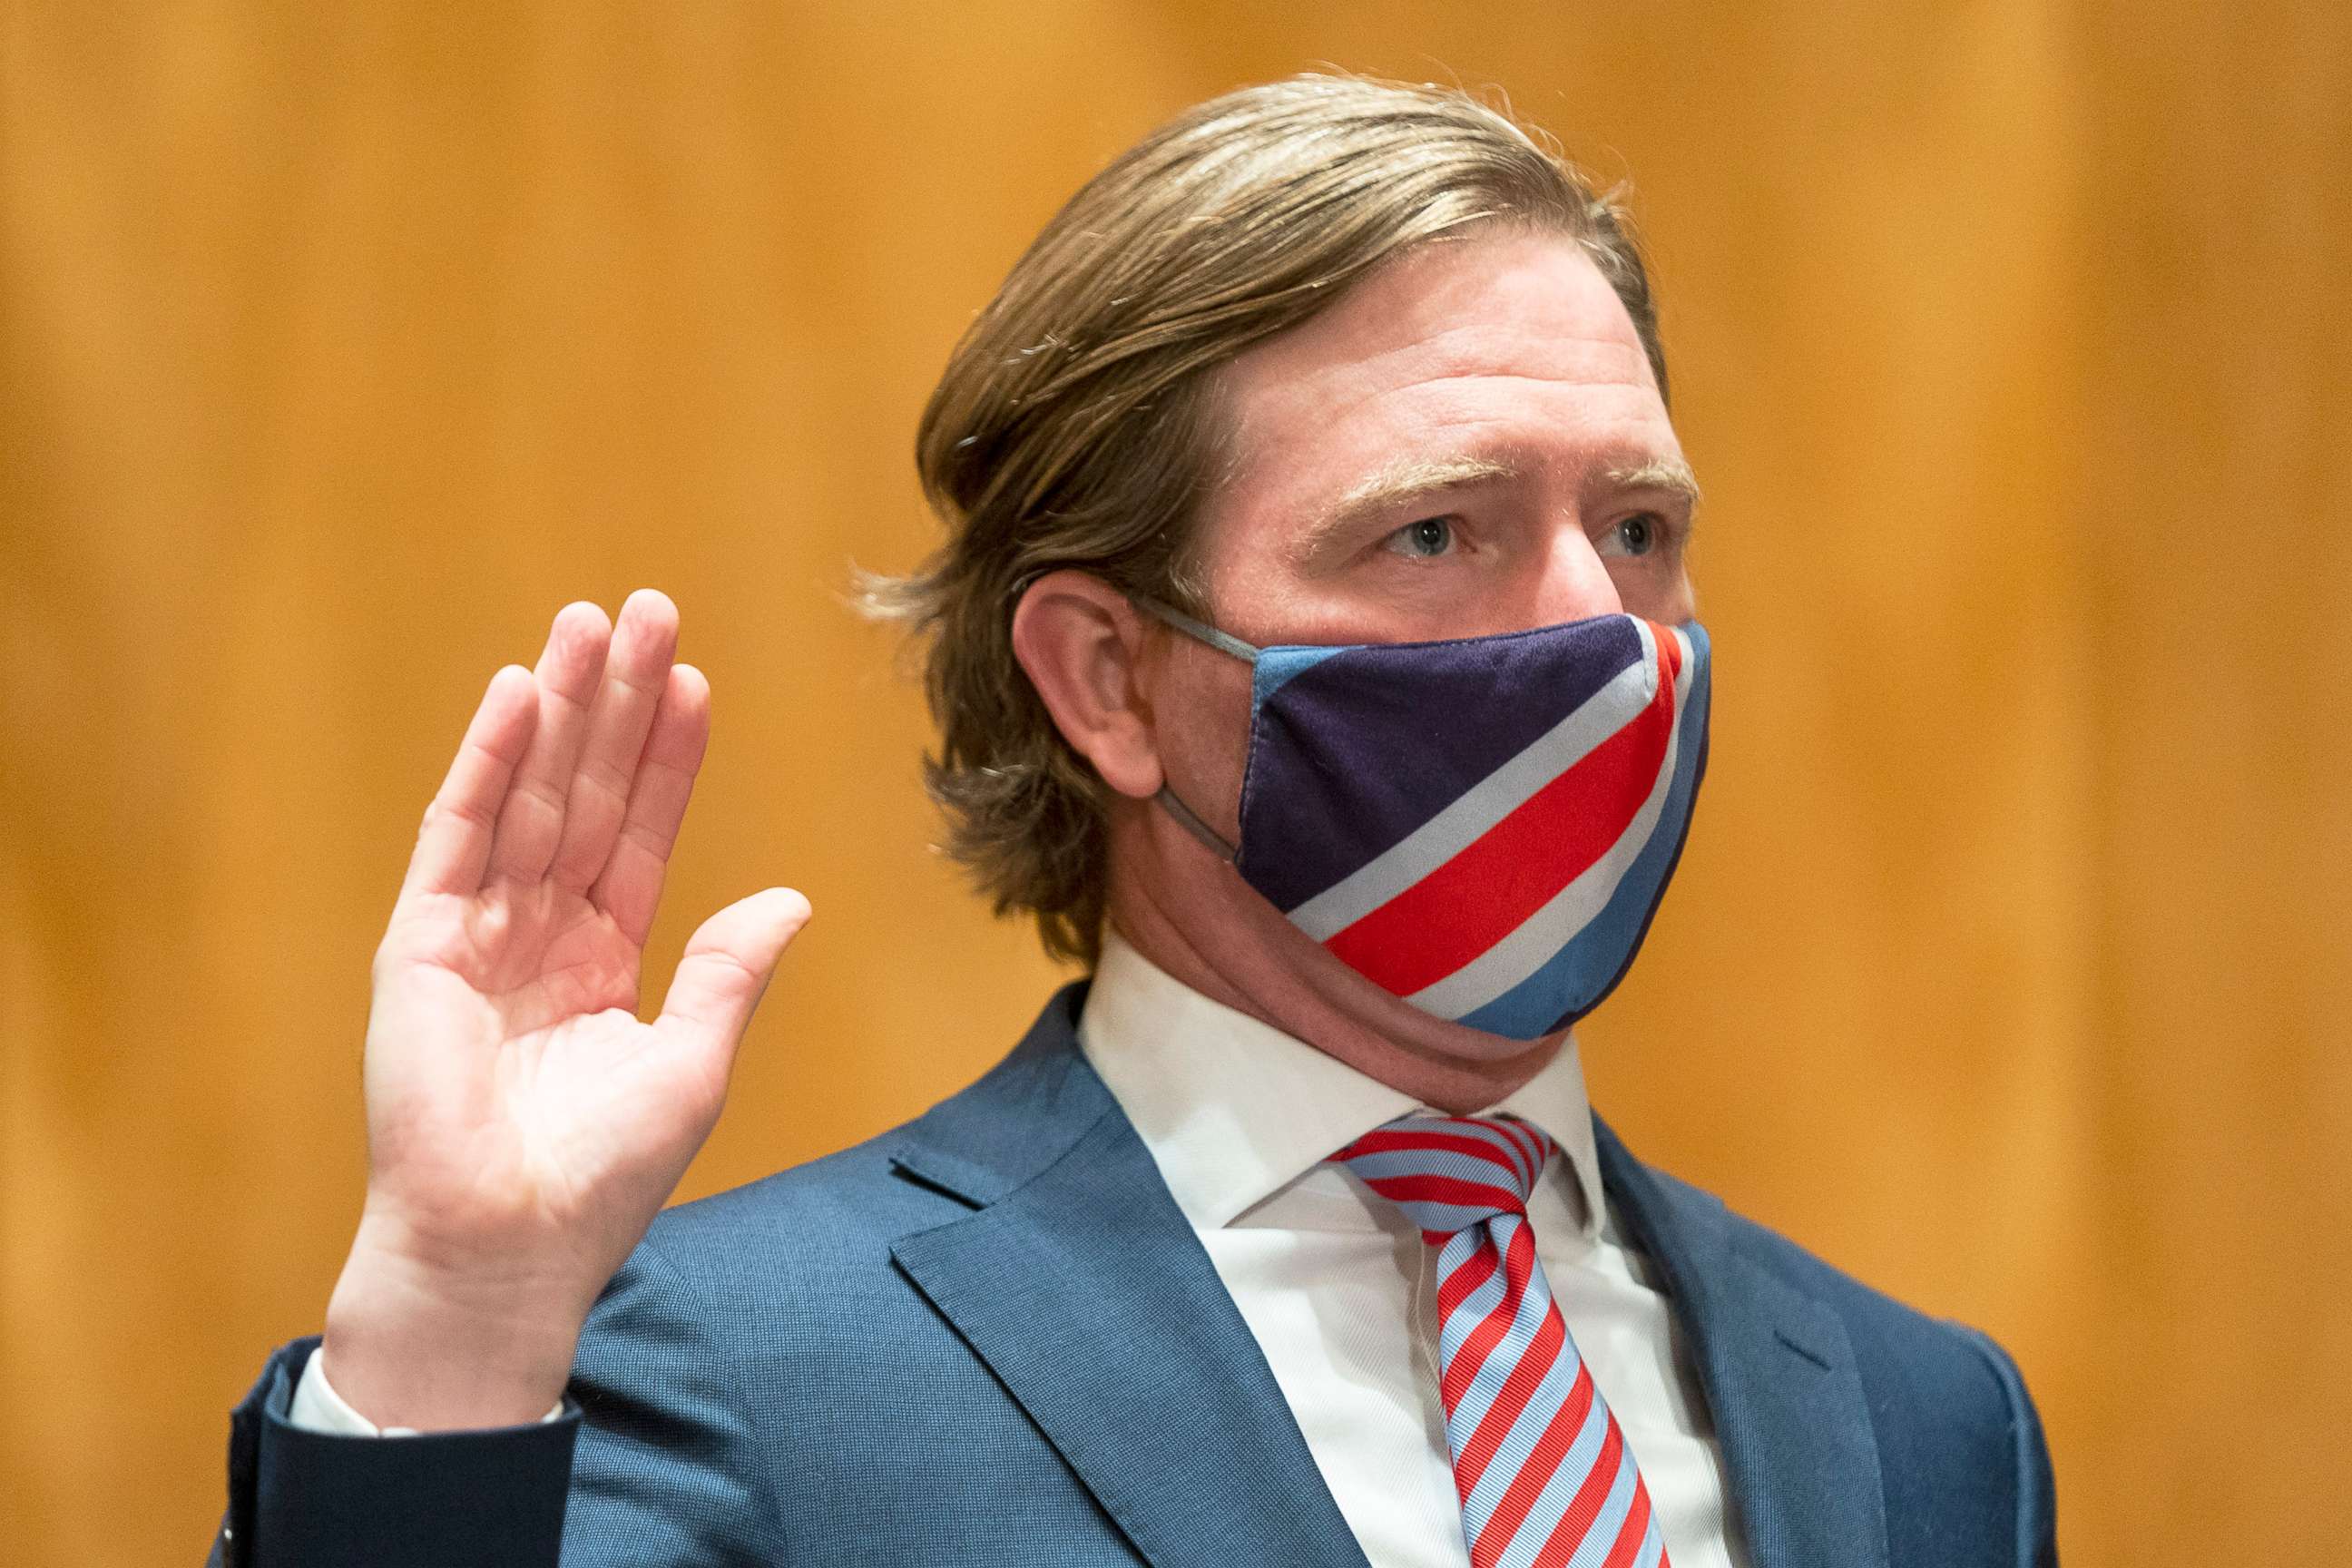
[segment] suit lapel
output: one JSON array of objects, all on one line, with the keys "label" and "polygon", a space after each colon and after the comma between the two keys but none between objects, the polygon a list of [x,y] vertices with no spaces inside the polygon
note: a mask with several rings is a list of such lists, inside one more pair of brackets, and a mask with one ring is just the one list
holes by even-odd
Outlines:
[{"label": "suit lapel", "polygon": [[1318,1568],[1365,1568],[1365,1561],[1321,1478],[1260,1350],[1137,1134],[1074,1044],[1079,988],[1060,994],[1019,1050],[989,1077],[913,1125],[893,1157],[901,1172],[974,1205],[971,1215],[900,1238],[892,1249],[902,1269],[1000,1379],[1142,1554],[1158,1568],[1276,1563]]},{"label": "suit lapel", "polygon": [[1850,1344],[1838,1317],[1738,1247],[1721,1202],[1694,1189],[1659,1180],[1595,1117],[1596,1136],[1605,1186],[1667,1279],[1678,1318],[1692,1341],[1723,1457],[1733,1502],[1755,1568],[1885,1568],[1889,1559],[1874,1429]]}]

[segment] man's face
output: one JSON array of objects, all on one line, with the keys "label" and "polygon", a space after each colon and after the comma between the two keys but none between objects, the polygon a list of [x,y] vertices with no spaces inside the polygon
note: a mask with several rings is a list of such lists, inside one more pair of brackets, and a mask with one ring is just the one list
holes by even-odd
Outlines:
[{"label": "man's face", "polygon": [[[1623,611],[1673,625],[1696,612],[1685,557],[1696,493],[1646,356],[1626,310],[1577,243],[1557,236],[1503,232],[1421,248],[1367,280],[1311,322],[1246,352],[1220,372],[1216,393],[1234,440],[1234,472],[1202,509],[1202,553],[1213,615],[1219,626],[1252,643],[1397,642],[1496,634]],[[1170,785],[1234,840],[1249,703],[1247,672],[1234,660],[1174,637],[1164,648],[1182,700],[1160,704]]]}]

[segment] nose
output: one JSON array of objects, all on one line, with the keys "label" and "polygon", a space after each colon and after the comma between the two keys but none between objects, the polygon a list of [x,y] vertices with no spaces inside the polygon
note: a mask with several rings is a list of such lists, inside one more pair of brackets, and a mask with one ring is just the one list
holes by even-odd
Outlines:
[{"label": "nose", "polygon": [[1616,583],[1586,531],[1571,515],[1549,532],[1545,548],[1537,554],[1524,609],[1528,626],[1544,626],[1624,612],[1625,606]]}]

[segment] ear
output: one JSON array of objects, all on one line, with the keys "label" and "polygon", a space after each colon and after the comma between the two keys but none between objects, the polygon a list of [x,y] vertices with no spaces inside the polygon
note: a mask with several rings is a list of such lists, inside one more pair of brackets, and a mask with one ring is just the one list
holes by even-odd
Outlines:
[{"label": "ear", "polygon": [[1150,799],[1160,787],[1164,779],[1149,708],[1142,702],[1137,672],[1147,633],[1142,618],[1122,593],[1087,573],[1066,568],[1048,574],[1028,585],[1014,611],[1011,633],[1014,655],[1068,744],[1090,761],[1110,788],[1133,798]]}]

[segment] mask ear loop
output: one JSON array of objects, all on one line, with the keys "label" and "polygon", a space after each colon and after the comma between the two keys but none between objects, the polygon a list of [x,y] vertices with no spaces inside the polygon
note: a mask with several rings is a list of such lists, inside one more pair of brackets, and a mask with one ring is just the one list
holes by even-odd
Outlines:
[{"label": "mask ear loop", "polygon": [[1254,666],[1261,653],[1258,647],[1148,596],[1129,595],[1133,604],[1175,628],[1212,647]]},{"label": "mask ear loop", "polygon": [[1178,824],[1188,831],[1209,850],[1229,864],[1236,860],[1236,850],[1223,840],[1221,837],[1176,796],[1163,783],[1154,798]]},{"label": "mask ear loop", "polygon": [[[1129,595],[1132,603],[1181,632],[1254,666],[1261,651],[1256,647],[1148,596]],[[1229,864],[1236,861],[1238,852],[1163,784],[1154,797],[1163,809],[1205,847]]]}]

